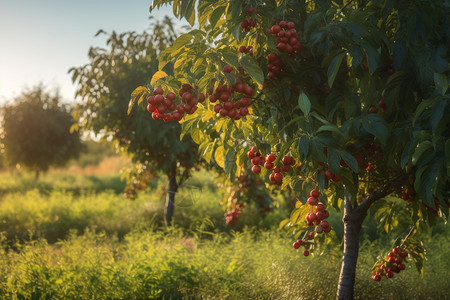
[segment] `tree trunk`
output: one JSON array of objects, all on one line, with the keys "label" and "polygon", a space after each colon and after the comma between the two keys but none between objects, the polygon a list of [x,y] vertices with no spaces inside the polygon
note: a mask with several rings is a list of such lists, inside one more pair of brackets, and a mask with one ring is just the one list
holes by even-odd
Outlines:
[{"label": "tree trunk", "polygon": [[175,172],[173,175],[169,175],[169,184],[167,193],[166,197],[165,210],[165,220],[167,225],[171,225],[172,218],[174,211],[174,207],[175,195],[178,189],[178,184],[176,179]]},{"label": "tree trunk", "polygon": [[343,259],[339,281],[337,295],[337,299],[341,300],[353,299],[353,289],[355,281],[356,270],[359,248],[359,238],[363,217],[356,215],[360,212],[355,210],[348,212],[345,208],[344,221],[344,252]]}]

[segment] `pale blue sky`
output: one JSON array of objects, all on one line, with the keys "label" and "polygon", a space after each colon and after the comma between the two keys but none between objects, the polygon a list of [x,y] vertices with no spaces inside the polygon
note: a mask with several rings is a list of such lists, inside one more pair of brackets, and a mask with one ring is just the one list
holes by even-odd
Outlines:
[{"label": "pale blue sky", "polygon": [[[140,32],[148,28],[150,23],[148,19],[151,0],[43,0],[0,0],[0,103],[20,94],[24,88],[34,86],[41,82],[50,89],[59,88],[62,95],[67,101],[74,98],[75,88],[67,71],[72,67],[84,65],[88,62],[87,54],[90,46],[105,46],[104,38],[94,37],[95,33],[99,30],[123,32],[132,30]],[[172,16],[170,7],[166,7],[156,12],[152,12],[152,17],[161,18],[166,15]]]}]

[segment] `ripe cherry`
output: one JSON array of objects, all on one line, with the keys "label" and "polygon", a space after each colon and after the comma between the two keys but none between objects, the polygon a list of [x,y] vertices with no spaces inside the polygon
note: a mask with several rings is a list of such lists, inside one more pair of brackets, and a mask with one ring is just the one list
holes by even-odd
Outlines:
[{"label": "ripe cherry", "polygon": [[230,65],[226,65],[224,66],[222,71],[225,73],[231,73],[233,69]]},{"label": "ripe cherry", "polygon": [[385,100],[381,100],[378,102],[378,106],[382,109],[384,110],[387,109],[387,106],[385,102],[383,101]]},{"label": "ripe cherry", "polygon": [[166,96],[166,98],[170,100],[170,101],[174,101],[176,97],[175,93],[171,92],[168,92]]},{"label": "ripe cherry", "polygon": [[272,170],[274,166],[272,162],[268,161],[266,161],[264,165],[264,167],[268,170]]},{"label": "ripe cherry", "polygon": [[387,279],[388,278],[392,278],[394,275],[392,271],[388,271],[386,274]]},{"label": "ripe cherry", "polygon": [[255,174],[259,174],[261,171],[261,167],[258,165],[254,165],[252,168],[252,172]]},{"label": "ripe cherry", "polygon": [[161,88],[156,88],[153,93],[156,95],[162,95],[164,92],[165,91]]},{"label": "ripe cherry", "polygon": [[309,205],[314,206],[318,204],[318,199],[314,197],[309,197],[307,201],[307,202]]},{"label": "ripe cherry", "polygon": [[303,253],[303,255],[306,256],[304,257],[309,256],[309,251],[307,250],[306,249]]},{"label": "ripe cherry", "polygon": [[322,203],[318,203],[316,207],[316,212],[323,211],[325,210],[325,205]]},{"label": "ripe cherry", "polygon": [[270,31],[272,34],[276,34],[280,32],[281,31],[281,27],[278,25],[273,25],[270,30]]},{"label": "ripe cherry", "polygon": [[299,242],[297,242],[297,241],[293,243],[293,248],[296,249],[300,248],[300,246],[301,246]]},{"label": "ripe cherry", "polygon": [[281,181],[283,179],[283,175],[279,172],[275,173],[274,177],[275,181]]},{"label": "ripe cherry", "polygon": [[317,189],[313,189],[310,193],[310,196],[315,198],[319,198],[320,197],[320,193]]},{"label": "ripe cherry", "polygon": [[324,174],[325,174],[325,178],[328,180],[332,179],[334,175],[332,171],[330,170],[326,170]]}]

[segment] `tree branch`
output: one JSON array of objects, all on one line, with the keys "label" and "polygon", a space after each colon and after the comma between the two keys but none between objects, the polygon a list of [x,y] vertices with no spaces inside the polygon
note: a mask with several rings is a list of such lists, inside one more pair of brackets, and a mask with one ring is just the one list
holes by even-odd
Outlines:
[{"label": "tree branch", "polygon": [[384,186],[377,190],[372,193],[363,200],[356,209],[361,211],[362,213],[366,213],[367,211],[374,202],[392,193],[396,188],[400,186],[406,182],[410,175],[409,173],[401,173],[395,177],[390,181],[384,185]]}]

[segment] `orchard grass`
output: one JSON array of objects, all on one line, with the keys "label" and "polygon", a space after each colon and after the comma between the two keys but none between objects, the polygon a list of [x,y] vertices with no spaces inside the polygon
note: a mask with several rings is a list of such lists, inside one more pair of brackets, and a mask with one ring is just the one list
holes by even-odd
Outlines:
[{"label": "orchard grass", "polygon": [[[340,246],[336,245],[314,251],[307,257],[302,256],[303,249],[292,249],[292,237],[276,229],[279,222],[286,214],[283,209],[270,213],[263,219],[258,217],[255,208],[246,206],[237,224],[230,227],[225,225],[222,209],[218,204],[220,198],[208,172],[199,172],[181,189],[177,198],[178,204],[172,228],[164,227],[163,214],[165,180],[154,182],[152,190],[145,191],[134,201],[125,199],[113,189],[99,190],[98,186],[105,186],[114,176],[98,177],[101,182],[93,183],[89,178],[70,175],[43,175],[39,183],[48,182],[51,188],[41,190],[39,184],[27,186],[28,176],[8,181],[10,177],[4,174],[0,178],[4,192],[0,196],[0,299],[153,299],[202,299],[334,299],[340,270]],[[361,299],[447,299],[450,239],[446,225],[441,224],[434,235],[424,240],[428,259],[425,263],[423,280],[412,262],[407,263],[407,270],[395,275],[393,279],[373,283],[371,268],[378,255],[390,249],[392,241],[382,236],[375,239],[368,229],[362,243],[356,279],[355,297]],[[329,220],[339,236],[339,219],[343,216],[334,212]],[[76,192],[68,188],[67,181],[81,188]]]}]

